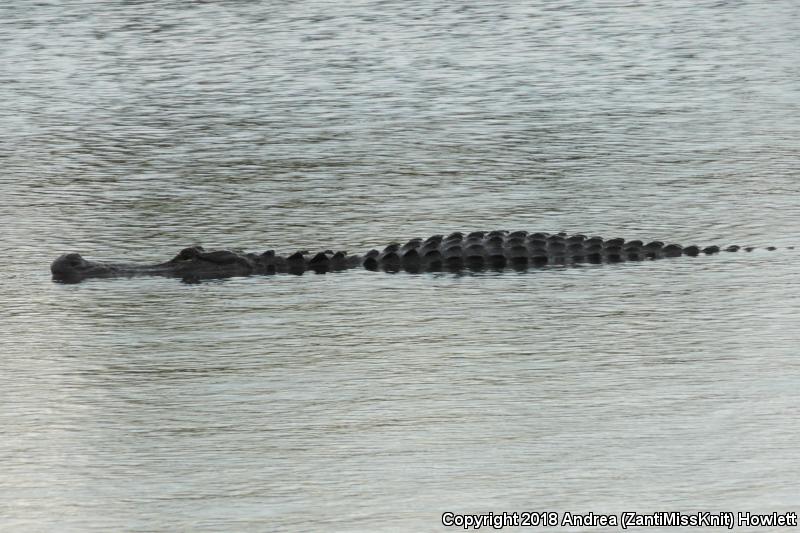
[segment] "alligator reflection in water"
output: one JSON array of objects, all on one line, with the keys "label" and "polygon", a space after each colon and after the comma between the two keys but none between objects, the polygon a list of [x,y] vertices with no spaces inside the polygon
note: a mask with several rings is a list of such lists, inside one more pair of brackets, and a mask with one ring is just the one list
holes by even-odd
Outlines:
[{"label": "alligator reflection in water", "polygon": [[654,241],[646,244],[639,240],[626,241],[621,238],[606,239],[581,235],[497,231],[465,233],[457,232],[448,236],[436,235],[427,239],[415,238],[402,245],[397,243],[390,244],[382,251],[372,250],[363,255],[349,255],[345,252],[328,250],[314,254],[302,250],[284,257],[270,250],[261,254],[226,251],[207,252],[200,246],[185,248],[169,261],[152,265],[141,265],[91,262],[76,253],[63,254],[51,264],[53,280],[66,283],[76,283],[88,278],[125,277],[148,275],[175,277],[191,282],[205,279],[283,273],[301,274],[307,271],[322,273],[363,267],[370,270],[421,272],[470,270],[541,267],[552,265],[637,261],[689,255],[712,254],[722,251],[734,252],[742,249],[750,252],[753,248],[732,245],[722,249],[718,246],[684,246]]}]

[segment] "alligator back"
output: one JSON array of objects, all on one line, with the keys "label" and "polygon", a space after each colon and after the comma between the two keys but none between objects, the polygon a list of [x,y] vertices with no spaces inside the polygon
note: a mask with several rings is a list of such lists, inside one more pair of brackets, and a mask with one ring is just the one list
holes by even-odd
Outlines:
[{"label": "alligator back", "polygon": [[725,247],[669,244],[659,241],[644,242],[640,240],[627,241],[621,238],[608,239],[580,234],[571,235],[564,233],[552,234],[539,232],[531,233],[520,231],[511,232],[498,230],[486,232],[480,231],[465,234],[458,231],[447,236],[435,235],[424,240],[418,238],[412,239],[405,244],[393,243],[381,251],[372,250],[364,256],[363,267],[373,270],[421,272],[441,270],[525,268],[582,263],[610,263],[649,260],[686,255],[713,254],[723,251],[734,252],[742,249],[750,252],[753,248],[734,245]]}]

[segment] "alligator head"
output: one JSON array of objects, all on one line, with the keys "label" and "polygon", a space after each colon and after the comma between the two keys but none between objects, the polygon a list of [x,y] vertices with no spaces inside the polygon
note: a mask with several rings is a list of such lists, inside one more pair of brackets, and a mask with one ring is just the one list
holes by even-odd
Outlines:
[{"label": "alligator head", "polygon": [[64,283],[77,283],[88,278],[129,277],[143,275],[157,275],[182,278],[188,281],[211,278],[225,277],[251,274],[258,267],[253,257],[228,251],[205,252],[202,247],[196,246],[183,249],[170,261],[153,265],[140,265],[93,262],[85,259],[78,253],[70,253],[59,256],[51,265],[52,278],[56,281]]}]

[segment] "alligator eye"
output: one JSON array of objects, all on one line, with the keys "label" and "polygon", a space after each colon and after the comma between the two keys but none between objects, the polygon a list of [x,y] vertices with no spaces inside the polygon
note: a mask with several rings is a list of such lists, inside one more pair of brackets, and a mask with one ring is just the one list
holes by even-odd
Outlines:
[{"label": "alligator eye", "polygon": [[180,251],[176,257],[177,260],[183,260],[183,261],[195,259],[197,257],[198,253],[203,251],[201,247],[197,246],[198,247],[191,247],[185,248]]},{"label": "alligator eye", "polygon": [[80,260],[76,259],[72,259],[71,261],[70,259],[69,265],[73,267],[77,267],[81,265],[81,264]]}]

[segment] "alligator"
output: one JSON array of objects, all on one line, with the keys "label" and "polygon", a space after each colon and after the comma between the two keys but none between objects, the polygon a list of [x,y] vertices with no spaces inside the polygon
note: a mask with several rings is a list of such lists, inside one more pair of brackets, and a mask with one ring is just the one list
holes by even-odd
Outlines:
[{"label": "alligator", "polygon": [[[612,263],[661,259],[682,256],[712,255],[720,252],[753,251],[753,247],[731,245],[727,247],[667,244],[660,241],[645,243],[641,240],[607,239],[579,234],[506,231],[477,231],[466,234],[458,231],[447,236],[435,235],[426,239],[414,238],[403,244],[392,242],[381,251],[374,249],[362,255],[350,255],[346,252],[328,250],[316,253],[301,250],[285,257],[270,250],[260,254],[229,251],[206,251],[200,246],[186,247],[168,261],[151,265],[108,263],[89,261],[76,252],[62,255],[51,264],[52,280],[65,283],[76,283],[88,278],[132,277],[145,275],[175,277],[187,282],[195,282],[205,279],[284,273],[299,274],[306,272],[325,273],[357,268],[394,272],[405,271],[410,273],[514,268],[519,270],[552,265],[577,265],[587,263]],[[771,245],[767,250],[777,249]]]}]

